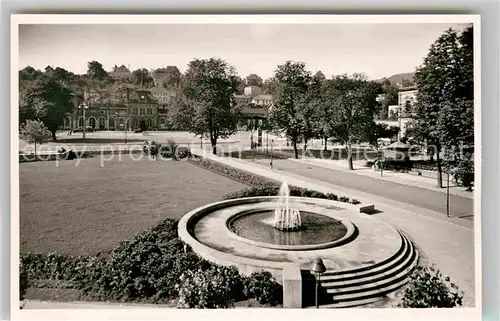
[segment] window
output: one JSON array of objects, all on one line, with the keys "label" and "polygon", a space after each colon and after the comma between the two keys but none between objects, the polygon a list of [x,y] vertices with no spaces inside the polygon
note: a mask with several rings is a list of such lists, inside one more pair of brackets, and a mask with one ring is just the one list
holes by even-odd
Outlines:
[{"label": "window", "polygon": [[143,115],[144,113],[144,108],[140,108],[140,115]]}]

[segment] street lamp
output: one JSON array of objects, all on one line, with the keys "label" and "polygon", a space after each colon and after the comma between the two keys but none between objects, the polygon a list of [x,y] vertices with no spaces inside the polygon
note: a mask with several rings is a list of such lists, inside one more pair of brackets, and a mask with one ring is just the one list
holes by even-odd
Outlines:
[{"label": "street lamp", "polygon": [[273,145],[274,141],[275,140],[271,139],[271,150],[270,161],[270,165],[272,171],[273,168]]},{"label": "street lamp", "polygon": [[317,258],[314,262],[311,268],[311,272],[315,275],[316,284],[315,297],[315,302],[316,308],[319,308],[318,301],[318,295],[319,297],[318,289],[320,278],[322,273],[323,274],[326,270],[326,268],[322,260],[323,259]]},{"label": "street lamp", "polygon": [[78,106],[78,108],[83,110],[83,119],[84,117],[83,126],[83,140],[85,140],[86,128],[86,121],[85,110],[89,108],[87,104],[83,103]]}]

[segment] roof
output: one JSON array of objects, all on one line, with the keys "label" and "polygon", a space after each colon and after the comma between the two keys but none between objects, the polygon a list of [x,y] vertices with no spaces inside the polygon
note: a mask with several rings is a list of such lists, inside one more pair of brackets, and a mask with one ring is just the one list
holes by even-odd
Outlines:
[{"label": "roof", "polygon": [[115,64],[114,71],[115,72],[130,73],[130,71],[126,66],[122,64],[120,67],[117,67]]},{"label": "roof", "polygon": [[149,103],[153,102],[157,102],[157,99],[152,95],[150,91],[146,90],[136,90],[132,92],[129,98],[129,101],[141,102],[145,102]]},{"label": "roof", "polygon": [[271,100],[273,99],[272,95],[269,95],[264,94],[256,96],[252,99],[259,100]]},{"label": "roof", "polygon": [[402,87],[398,89],[398,92],[402,92],[411,91],[417,90],[417,87],[415,86],[410,86],[408,87]]},{"label": "roof", "polygon": [[158,94],[162,93],[169,94],[174,94],[175,92],[171,90],[169,90],[162,86],[155,86],[151,88],[150,91],[153,94]]}]

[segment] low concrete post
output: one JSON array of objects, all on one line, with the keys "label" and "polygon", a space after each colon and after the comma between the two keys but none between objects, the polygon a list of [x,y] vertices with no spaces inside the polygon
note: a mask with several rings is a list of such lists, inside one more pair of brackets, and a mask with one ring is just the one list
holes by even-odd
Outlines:
[{"label": "low concrete post", "polygon": [[291,265],[283,268],[283,308],[302,308],[302,277],[300,267],[297,265]]}]

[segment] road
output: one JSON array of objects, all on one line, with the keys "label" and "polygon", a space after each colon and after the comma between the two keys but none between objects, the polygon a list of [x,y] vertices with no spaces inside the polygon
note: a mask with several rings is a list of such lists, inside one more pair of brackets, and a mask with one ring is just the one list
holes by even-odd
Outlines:
[{"label": "road", "polygon": [[[292,160],[273,160],[274,168],[306,177],[318,180],[350,189],[408,204],[440,213],[446,214],[446,194],[423,188],[406,185],[364,176],[339,170],[325,168],[313,165],[296,162]],[[469,198],[454,195],[450,195],[450,212],[453,217],[462,217],[473,220],[473,200]],[[264,165],[269,165],[269,160],[255,160]]]}]

